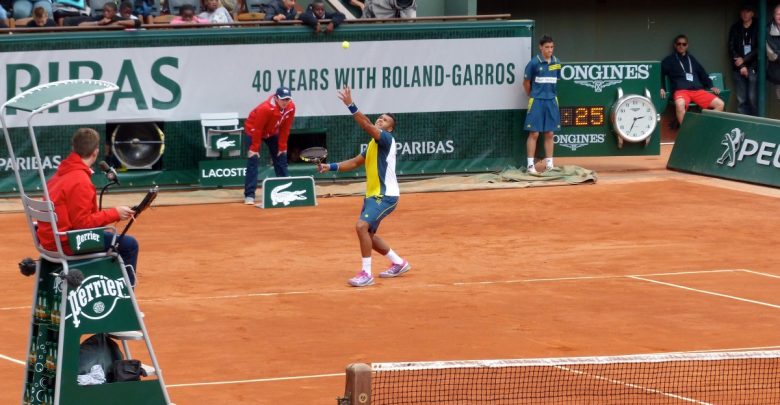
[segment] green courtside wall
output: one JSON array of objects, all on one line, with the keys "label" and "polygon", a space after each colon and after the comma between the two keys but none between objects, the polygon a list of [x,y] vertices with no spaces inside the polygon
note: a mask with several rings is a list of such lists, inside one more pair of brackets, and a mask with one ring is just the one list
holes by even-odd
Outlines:
[{"label": "green courtside wall", "polygon": [[[121,174],[123,187],[141,187],[149,184],[190,185],[198,183],[198,163],[205,158],[197,112],[237,111],[243,117],[282,83],[293,86],[298,112],[293,129],[326,128],[330,160],[343,160],[358,155],[368,140],[336,97],[336,84],[332,77],[327,86],[305,79],[291,84],[290,77],[320,69],[361,68],[361,62],[381,59],[384,46],[394,46],[393,66],[377,66],[377,85],[356,87],[353,93],[362,110],[372,118],[384,111],[396,112],[400,123],[395,136],[400,145],[398,170],[400,174],[489,171],[516,164],[523,148],[517,137],[521,132],[522,109],[527,99],[521,89],[522,70],[530,55],[531,21],[473,21],[469,22],[362,25],[345,25],[329,37],[313,36],[307,27],[273,27],[221,29],[163,30],[10,35],[0,38],[0,92],[6,99],[38,84],[70,78],[97,78],[118,83],[120,91],[115,95],[76,102],[45,114],[35,122],[44,169],[50,174],[68,154],[70,135],[80,126],[92,126],[104,133],[107,123],[141,119],[161,123],[166,142],[161,171],[133,170]],[[26,185],[31,191],[39,187],[30,175],[37,163],[32,161],[23,123],[13,121],[10,125]],[[472,51],[437,54],[438,45],[459,44],[497,44],[493,60],[478,59]],[[15,191],[5,145],[0,146],[0,192]],[[196,64],[183,62],[193,53],[204,53],[214,69],[201,75]],[[240,80],[241,88],[224,88],[214,94],[197,93],[201,87]],[[479,69],[502,69],[502,77],[493,76],[490,83],[477,78]],[[455,97],[431,98],[442,84],[455,88]],[[178,112],[193,93],[203,101],[183,114]],[[415,107],[425,102],[429,105],[443,103],[455,107],[437,111]],[[383,68],[391,69],[390,88],[383,88]],[[252,97],[238,107],[222,105],[248,95]],[[418,56],[410,60],[401,46],[406,44]],[[311,166],[293,165],[292,171],[312,172]],[[429,68],[416,74],[428,77],[411,77],[415,65]],[[509,100],[493,109],[489,106],[500,96]],[[348,39],[352,44],[350,51],[341,50],[340,43]],[[501,48],[501,41],[510,41],[514,46]],[[363,176],[360,171],[339,176]],[[300,87],[307,82],[317,91]],[[472,96],[459,97],[461,89]],[[270,158],[264,149],[262,160]],[[265,67],[265,63],[273,64],[274,70]],[[268,175],[269,166],[259,176]]]},{"label": "green courtside wall", "polygon": [[668,163],[668,168],[693,173],[771,186],[780,187],[780,143],[777,136],[780,126],[779,120],[727,113],[706,111],[701,114],[686,114]]}]

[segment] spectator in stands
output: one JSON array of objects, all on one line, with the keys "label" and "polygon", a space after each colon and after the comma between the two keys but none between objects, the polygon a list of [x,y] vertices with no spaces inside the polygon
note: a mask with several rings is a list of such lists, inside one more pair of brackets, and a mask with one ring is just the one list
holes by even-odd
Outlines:
[{"label": "spectator in stands", "polygon": [[363,14],[362,18],[377,18],[381,19],[404,18],[416,18],[416,0],[364,0]]},{"label": "spectator in stands", "polygon": [[0,28],[8,28],[8,14],[6,10],[3,5],[4,4],[0,4]]},{"label": "spectator in stands", "polygon": [[775,95],[778,100],[780,100],[780,5],[777,5],[774,9],[772,21],[769,24],[767,31],[766,47],[768,64],[767,65],[767,80],[768,80],[775,85]]},{"label": "spectator in stands", "polygon": [[138,16],[134,15],[134,7],[132,1],[125,1],[120,4],[119,9],[119,13],[121,17],[132,20],[139,20]]},{"label": "spectator in stands", "polygon": [[88,17],[90,12],[88,4],[88,0],[66,0],[68,1],[53,0],[51,15],[58,26],[62,26],[68,17],[79,17],[72,20],[77,22],[70,25],[76,25],[80,22],[88,20]]},{"label": "spectator in stands", "polygon": [[228,12],[232,16],[234,16],[238,14],[238,10],[242,7],[242,1],[240,0],[220,0],[220,1],[222,5]]},{"label": "spectator in stands", "polygon": [[291,21],[297,19],[297,12],[295,8],[296,0],[275,0],[266,5],[265,10],[266,15],[265,20],[278,22],[285,20]]},{"label": "spectator in stands", "polygon": [[363,1],[359,0],[341,0],[346,3],[351,7],[359,9],[362,15],[365,5]]},{"label": "spectator in stands", "polygon": [[48,14],[44,8],[39,6],[33,9],[33,18],[28,22],[26,26],[34,28],[39,27],[55,27],[56,25],[53,19],[50,19]]},{"label": "spectator in stands", "polygon": [[48,15],[52,15],[52,1],[48,0],[13,0],[13,18],[18,19],[27,18],[32,16],[32,10],[36,7],[43,7],[46,11]]},{"label": "spectator in stands", "polygon": [[[332,12],[326,12],[325,5],[323,0],[315,0],[310,4],[305,12],[301,14],[300,19],[304,24],[313,28],[316,35],[321,31],[326,33],[330,33],[346,19],[344,14],[336,11]],[[320,27],[319,20],[326,19],[332,20],[330,22],[321,28]]]},{"label": "spectator in stands", "polygon": [[179,15],[175,17],[171,20],[170,24],[174,25],[181,24],[198,24],[209,23],[209,21],[201,18],[195,15],[195,9],[193,5],[189,4],[183,4],[179,9]]},{"label": "spectator in stands", "polygon": [[[131,3],[132,15],[142,19],[142,22],[146,24],[153,24],[153,5],[145,0],[135,0]],[[124,17],[129,18],[129,15]]]},{"label": "spectator in stands", "polygon": [[233,19],[230,13],[222,4],[220,0],[205,0],[205,11],[198,15],[198,18],[212,24],[223,24],[232,23]]},{"label": "spectator in stands", "polygon": [[660,91],[660,97],[665,100],[667,92],[663,85],[667,76],[671,87],[669,91],[674,102],[677,121],[681,124],[689,104],[693,102],[703,109],[712,109],[718,111],[724,111],[724,102],[716,96],[720,93],[720,89],[714,87],[712,81],[704,68],[688,51],[688,39],[686,35],[680,33],[675,39],[673,43],[675,51],[661,62],[662,84]]},{"label": "spectator in stands", "polygon": [[[123,17],[118,14],[117,4],[112,2],[107,2],[102,9],[103,13],[102,16],[96,17],[87,17],[88,21],[80,21],[75,25],[84,26],[113,26],[111,25],[121,26],[127,28],[140,28],[142,24],[139,18],[134,19]],[[66,18],[65,23],[67,25],[72,25],[72,22],[68,23],[71,18]]]},{"label": "spectator in stands", "polygon": [[740,11],[740,19],[732,25],[729,31],[728,44],[732,67],[732,78],[734,83],[736,96],[738,103],[737,111],[742,114],[753,115],[758,115],[757,100],[757,68],[758,50],[756,46],[758,35],[757,24],[752,6],[744,3]]}]

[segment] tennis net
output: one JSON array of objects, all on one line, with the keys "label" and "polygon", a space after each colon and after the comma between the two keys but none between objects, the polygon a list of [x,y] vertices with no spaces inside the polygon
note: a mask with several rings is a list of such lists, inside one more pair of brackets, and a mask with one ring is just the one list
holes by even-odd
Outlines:
[{"label": "tennis net", "polygon": [[780,350],[701,353],[671,353],[618,356],[501,360],[452,361],[405,363],[377,363],[348,368],[346,396],[351,398],[347,403],[364,405],[423,404],[692,404],[745,405],[780,404]]}]

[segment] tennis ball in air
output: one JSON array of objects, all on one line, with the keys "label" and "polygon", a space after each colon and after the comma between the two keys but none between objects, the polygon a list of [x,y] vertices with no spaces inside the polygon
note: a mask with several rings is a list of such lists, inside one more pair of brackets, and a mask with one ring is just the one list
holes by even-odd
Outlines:
[{"label": "tennis ball in air", "polygon": [[343,41],[341,45],[344,50],[349,49],[350,45],[351,44],[347,41]]}]

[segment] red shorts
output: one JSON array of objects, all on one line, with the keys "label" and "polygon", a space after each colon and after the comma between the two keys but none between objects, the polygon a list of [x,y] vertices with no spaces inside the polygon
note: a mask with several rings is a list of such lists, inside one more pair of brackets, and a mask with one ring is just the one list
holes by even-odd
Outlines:
[{"label": "red shorts", "polygon": [[714,94],[705,90],[678,90],[674,92],[673,99],[676,100],[681,98],[685,100],[686,110],[692,101],[697,105],[703,109],[709,108],[709,107],[712,102],[717,96]]}]

